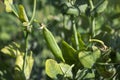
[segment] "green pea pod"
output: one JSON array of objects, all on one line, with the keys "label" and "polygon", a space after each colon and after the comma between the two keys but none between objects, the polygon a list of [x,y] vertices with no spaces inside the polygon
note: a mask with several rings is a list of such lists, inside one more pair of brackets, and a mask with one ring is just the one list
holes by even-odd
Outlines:
[{"label": "green pea pod", "polygon": [[23,22],[28,22],[28,17],[27,16],[23,5],[19,5],[19,19]]},{"label": "green pea pod", "polygon": [[55,39],[52,33],[44,26],[43,29],[43,34],[49,48],[52,52],[56,59],[64,61],[64,60],[61,49],[59,47],[56,41],[55,40]]}]

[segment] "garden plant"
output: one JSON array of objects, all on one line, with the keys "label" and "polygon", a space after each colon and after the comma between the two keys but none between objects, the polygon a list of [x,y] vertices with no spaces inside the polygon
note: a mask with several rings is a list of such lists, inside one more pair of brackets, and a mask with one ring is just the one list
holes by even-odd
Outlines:
[{"label": "garden plant", "polygon": [[[0,80],[119,80],[120,78],[120,1],[118,0],[60,0],[0,0],[0,46]],[[7,33],[8,28],[11,30]],[[9,26],[13,26],[10,29]]]}]

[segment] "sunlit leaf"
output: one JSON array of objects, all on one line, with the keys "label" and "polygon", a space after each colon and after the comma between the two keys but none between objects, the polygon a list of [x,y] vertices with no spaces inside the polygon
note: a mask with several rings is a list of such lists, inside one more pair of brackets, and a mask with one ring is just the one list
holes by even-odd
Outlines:
[{"label": "sunlit leaf", "polygon": [[8,12],[12,12],[12,8],[11,5],[13,4],[13,0],[4,0],[4,3],[6,7],[6,11]]},{"label": "sunlit leaf", "polygon": [[[15,71],[16,75],[15,73],[15,79],[18,80],[20,79],[25,80],[30,78],[31,71],[33,66],[34,60],[32,56],[32,51],[29,56],[28,54],[26,61],[25,68],[26,69],[22,69],[25,67],[23,67],[24,63],[23,65],[24,61],[24,56],[23,55],[19,55],[16,57],[15,66]],[[24,70],[24,71],[23,72],[23,70]]]},{"label": "sunlit leaf", "polygon": [[98,2],[98,4],[95,9],[96,9],[96,12],[99,13],[103,12],[107,7],[108,3],[108,0],[101,0],[99,4]]},{"label": "sunlit leaf", "polygon": [[92,46],[93,50],[93,52],[91,56],[92,56],[95,61],[100,58],[101,54],[100,50],[95,46]]},{"label": "sunlit leaf", "polygon": [[72,69],[74,66],[75,65],[70,66],[70,65],[64,63],[60,63],[59,65],[61,69],[64,74],[64,77],[68,77],[72,79],[73,75],[72,73]]},{"label": "sunlit leaf", "polygon": [[23,65],[23,55],[19,55],[16,57],[15,66],[15,70],[20,71],[22,71]]},{"label": "sunlit leaf", "polygon": [[92,55],[91,52],[86,51],[82,51],[80,52],[79,53],[79,59],[82,65],[86,68],[92,68],[93,64],[94,66],[95,61],[91,55]]},{"label": "sunlit leaf", "polygon": [[20,45],[14,42],[10,44],[9,45],[4,47],[4,48],[1,49],[1,53],[2,51],[3,53],[12,57],[17,57],[15,56],[19,55],[23,53],[20,53],[19,48],[20,50]]},{"label": "sunlit leaf", "polygon": [[23,5],[19,5],[19,14],[18,12],[19,16],[19,19],[23,22],[28,22],[28,18]]},{"label": "sunlit leaf", "polygon": [[54,80],[57,80],[63,77],[63,72],[62,72],[60,67],[58,63],[54,60],[50,59],[48,59],[45,64],[46,68],[45,66],[45,70],[48,76]]},{"label": "sunlit leaf", "polygon": [[85,50],[86,48],[86,46],[83,40],[82,39],[80,34],[78,34],[78,36],[79,46],[80,50]]},{"label": "sunlit leaf", "polygon": [[16,57],[15,66],[15,72],[14,79],[17,80],[22,80],[20,79],[25,80],[25,76],[23,70],[23,61],[24,63],[23,58],[25,56],[21,55],[19,55]]},{"label": "sunlit leaf", "polygon": [[31,51],[30,55],[27,56],[26,66],[25,70],[24,74],[25,73],[26,80],[27,79],[29,79],[32,69],[34,61],[33,56],[32,58],[32,53]]}]

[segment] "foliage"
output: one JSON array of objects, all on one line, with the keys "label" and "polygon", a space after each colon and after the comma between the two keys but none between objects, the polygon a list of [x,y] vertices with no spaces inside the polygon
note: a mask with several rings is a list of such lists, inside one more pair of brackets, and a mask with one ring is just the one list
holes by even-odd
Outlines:
[{"label": "foliage", "polygon": [[[4,0],[0,0],[0,51],[1,49],[0,56],[0,80],[28,80],[26,79],[35,80],[84,80],[88,79],[89,80],[93,79],[102,80],[100,79],[107,80],[107,79],[114,80],[118,80],[120,75],[120,62],[119,64],[120,58],[120,29],[120,25],[119,21],[120,17],[120,1],[118,0],[60,0]],[[41,23],[44,24],[45,25],[41,25]]]}]

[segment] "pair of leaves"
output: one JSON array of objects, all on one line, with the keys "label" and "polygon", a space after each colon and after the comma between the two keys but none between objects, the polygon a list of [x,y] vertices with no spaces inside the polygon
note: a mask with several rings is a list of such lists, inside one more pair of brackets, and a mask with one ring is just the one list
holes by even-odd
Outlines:
[{"label": "pair of leaves", "polygon": [[4,0],[4,3],[6,7],[5,10],[6,8],[6,12],[12,12],[12,10],[13,0]]},{"label": "pair of leaves", "polygon": [[4,48],[1,49],[1,53],[2,51],[3,53],[12,57],[17,57],[18,55],[22,55],[24,54],[20,52],[20,45],[14,42],[10,44],[9,45],[4,47]]},{"label": "pair of leaves", "polygon": [[10,44],[9,45],[4,47],[4,48],[1,49],[1,53],[2,52],[7,55],[11,57],[16,58],[15,63],[15,68],[14,66],[15,70],[15,77],[14,75],[15,80],[22,80],[29,79],[32,68],[34,61],[33,57],[32,56],[32,52],[28,53],[31,55],[27,55],[27,57],[25,67],[25,71],[23,71],[24,56],[25,53],[21,50],[21,46],[18,44],[14,42]]},{"label": "pair of leaves", "polygon": [[78,16],[81,14],[85,14],[85,12],[88,6],[86,2],[86,4],[82,4],[77,7],[72,5],[71,3],[64,3],[62,6],[62,10],[61,10],[63,14],[66,14]]},{"label": "pair of leaves", "polygon": [[96,4],[94,9],[91,11],[91,15],[96,15],[96,13],[99,14],[103,12],[107,7],[108,3],[108,0],[102,0],[98,2],[96,3],[98,4]]},{"label": "pair of leaves", "polygon": [[54,60],[52,59],[48,59],[45,64],[46,68],[45,66],[45,70],[48,76],[54,80],[62,80],[67,77],[72,78],[73,74],[72,76],[72,71],[71,71],[73,66],[75,65],[70,66],[64,63],[58,63]]},{"label": "pair of leaves", "polygon": [[22,5],[15,6],[13,3],[13,0],[5,0],[4,3],[6,7],[6,12],[12,12],[19,18],[21,22],[28,22],[28,18],[25,11],[24,6]]},{"label": "pair of leaves", "polygon": [[15,65],[15,69],[14,67],[15,71],[15,77],[14,75],[15,79],[16,80],[22,80],[20,79],[24,80],[29,79],[31,72],[33,66],[34,60],[32,56],[32,51],[29,56],[28,54],[26,61],[25,68],[24,72],[23,70],[24,66],[23,68],[24,60],[24,56],[22,55],[17,56],[16,58]]},{"label": "pair of leaves", "polygon": [[93,52],[89,51],[83,51],[79,52],[79,59],[82,65],[86,68],[92,68],[94,64],[97,60],[99,57],[100,59],[101,53],[100,51],[97,47],[93,46]]}]

